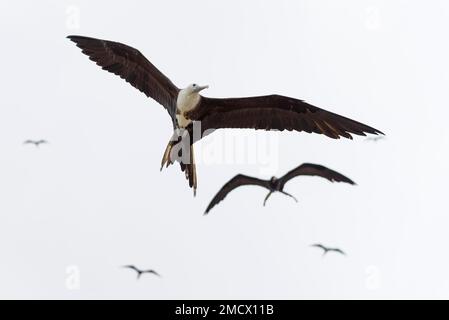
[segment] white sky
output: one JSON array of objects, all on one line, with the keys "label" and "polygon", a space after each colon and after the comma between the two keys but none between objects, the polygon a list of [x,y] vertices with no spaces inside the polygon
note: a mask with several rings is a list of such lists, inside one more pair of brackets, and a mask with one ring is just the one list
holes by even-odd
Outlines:
[{"label": "white sky", "polygon": [[[0,1],[1,71],[0,126],[0,253],[0,298],[135,298],[139,299],[188,298],[449,298],[449,271],[447,189],[448,137],[447,120],[449,72],[449,47],[446,34],[449,27],[449,5],[447,1],[376,0],[244,1],[29,1]],[[363,139],[335,141],[319,135],[233,131],[226,135],[217,132],[197,145],[199,189],[195,200],[177,165],[159,173],[160,159],[171,133],[171,123],[164,109],[116,76],[103,72],[64,37],[72,33],[118,41],[136,47],[180,87],[193,82],[211,85],[204,95],[225,97],[277,93],[296,97],[375,127],[387,133],[387,139],[374,144]],[[303,162],[321,163],[351,177],[359,186],[329,183],[319,178],[298,178],[287,185],[286,190],[301,199],[298,204],[281,195],[273,195],[265,208],[261,207],[266,191],[250,187],[237,190],[205,217],[201,214],[220,187],[237,172],[262,177],[279,176]],[[126,263],[157,270],[164,278],[144,277],[138,283],[133,272],[119,268]],[[349,256],[330,255],[323,259],[319,251],[309,247],[314,242],[341,247]],[[45,138],[51,142],[39,149],[22,145],[23,140]],[[245,144],[259,143],[259,149],[243,156],[234,141]],[[237,161],[225,161],[223,155],[234,155]]]}]

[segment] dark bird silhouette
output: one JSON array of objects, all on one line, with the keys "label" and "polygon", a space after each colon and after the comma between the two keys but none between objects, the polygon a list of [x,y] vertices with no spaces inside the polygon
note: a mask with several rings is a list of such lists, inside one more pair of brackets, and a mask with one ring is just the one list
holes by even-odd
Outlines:
[{"label": "dark bird silhouette", "polygon": [[319,248],[323,250],[323,256],[327,254],[329,252],[334,252],[339,253],[343,255],[345,255],[347,254],[340,249],[338,248],[330,248],[325,246],[321,244],[314,244],[310,246],[313,247]]},{"label": "dark bird silhouette", "polygon": [[196,168],[193,151],[193,144],[217,129],[232,128],[271,130],[284,130],[323,134],[334,139],[342,137],[352,139],[352,135],[383,134],[381,131],[361,123],[314,106],[302,100],[276,94],[272,95],[238,98],[212,98],[201,96],[199,92],[209,87],[192,84],[181,90],[137,50],[121,43],[81,36],[72,35],[67,37],[75,43],[89,59],[93,61],[103,69],[117,75],[145,94],[164,106],[171,118],[174,132],[165,150],[161,163],[161,168],[179,162],[189,182],[189,186],[196,190],[197,186]]},{"label": "dark bird silhouette", "polygon": [[27,140],[23,143],[26,144],[32,144],[36,146],[37,147],[38,147],[42,144],[46,144],[49,143],[45,140]]},{"label": "dark bird silhouette", "polygon": [[137,273],[137,279],[140,279],[141,275],[145,273],[147,273],[155,275],[159,277],[162,277],[156,271],[149,269],[151,270],[141,270],[136,267],[133,265],[125,265],[127,266],[123,266],[123,268],[127,268],[133,270]]},{"label": "dark bird silhouette", "polygon": [[254,185],[263,187],[269,190],[269,194],[265,197],[263,205],[265,206],[266,202],[273,192],[279,192],[294,199],[297,202],[296,198],[290,194],[284,191],[284,187],[287,182],[297,176],[317,176],[325,178],[332,182],[345,182],[354,185],[355,183],[351,180],[343,175],[326,167],[319,165],[307,163],[304,163],[286,174],[280,178],[273,177],[269,180],[264,180],[239,174],[226,183],[215,196],[210,203],[205,212],[207,215],[211,209],[225,198],[230,192],[238,187],[246,185]]},{"label": "dark bird silhouette", "polygon": [[374,137],[369,137],[364,140],[366,141],[377,142],[381,140],[384,140],[385,138],[385,136],[372,136]]}]

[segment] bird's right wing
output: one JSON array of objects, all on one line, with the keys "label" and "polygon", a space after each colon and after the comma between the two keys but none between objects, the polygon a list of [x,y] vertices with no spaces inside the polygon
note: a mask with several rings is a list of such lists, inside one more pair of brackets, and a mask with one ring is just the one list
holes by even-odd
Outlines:
[{"label": "bird's right wing", "polygon": [[72,41],[93,61],[103,69],[115,74],[119,76],[136,88],[144,93],[147,97],[151,97],[166,108],[172,118],[175,119],[176,105],[176,100],[179,89],[160,71],[136,49],[120,43],[105,40],[73,35],[67,37]]},{"label": "bird's right wing", "polygon": [[260,186],[265,188],[269,188],[269,181],[263,180],[239,174],[226,183],[215,196],[210,203],[205,212],[207,215],[211,209],[225,198],[230,192],[238,187],[245,185],[255,185]]},{"label": "bird's right wing", "polygon": [[161,275],[157,272],[156,271],[151,269],[152,270],[147,270],[143,271],[145,273],[149,273],[159,277],[161,277]]},{"label": "bird's right wing", "polygon": [[355,184],[352,180],[345,176],[335,171],[323,166],[315,164],[305,163],[292,170],[279,179],[282,187],[291,179],[297,176],[303,175],[314,176],[319,176],[328,180],[332,182],[343,182],[348,183],[353,185]]}]

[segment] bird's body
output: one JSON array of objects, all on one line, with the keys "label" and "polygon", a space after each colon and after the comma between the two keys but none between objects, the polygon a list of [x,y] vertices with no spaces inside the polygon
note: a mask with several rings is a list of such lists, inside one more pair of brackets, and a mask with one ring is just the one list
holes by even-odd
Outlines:
[{"label": "bird's body", "polygon": [[25,143],[23,144],[32,144],[36,146],[37,147],[38,147],[42,144],[46,144],[49,143],[45,140],[27,140],[23,142]]},{"label": "bird's body", "polygon": [[313,247],[319,248],[323,250],[323,256],[330,252],[334,252],[338,253],[342,255],[346,255],[346,253],[340,249],[338,248],[333,248],[327,247],[321,244],[314,244],[310,246]]},{"label": "bird's body", "polygon": [[178,161],[191,186],[195,191],[197,187],[196,167],[193,152],[193,144],[216,129],[233,128],[269,130],[291,130],[322,134],[334,139],[342,137],[352,139],[351,135],[382,134],[379,130],[347,118],[314,106],[298,99],[277,95],[240,98],[211,98],[202,96],[198,93],[208,87],[193,84],[181,90],[176,86],[148,60],[137,50],[126,45],[116,42],[80,36],[68,36],[73,42],[93,61],[103,69],[113,73],[124,79],[133,86],[162,105],[167,111],[171,118],[174,132],[165,150],[161,164],[168,166]]},{"label": "bird's body", "polygon": [[285,184],[290,180],[298,176],[304,175],[313,176],[318,176],[326,179],[332,182],[343,182],[354,185],[355,184],[352,180],[341,174],[326,167],[319,165],[307,163],[304,163],[286,174],[280,178],[273,177],[269,180],[264,180],[239,174],[226,183],[215,196],[210,203],[205,212],[206,214],[216,205],[220,202],[232,191],[240,186],[251,185],[261,186],[269,190],[269,192],[264,201],[264,207],[269,197],[275,192],[279,192],[292,198],[297,201],[295,197],[284,191]]},{"label": "bird's body", "polygon": [[133,265],[125,265],[127,266],[123,266],[123,268],[127,268],[133,270],[137,273],[137,279],[140,279],[141,275],[145,273],[152,274],[159,277],[161,276],[155,271],[151,269],[147,270],[141,270],[136,267]]},{"label": "bird's body", "polygon": [[186,128],[192,123],[191,119],[186,118],[187,113],[190,112],[196,108],[200,102],[202,96],[197,92],[195,92],[193,86],[198,86],[195,84],[179,91],[177,98],[176,107],[177,108],[176,113],[176,117],[177,123],[180,128]]}]

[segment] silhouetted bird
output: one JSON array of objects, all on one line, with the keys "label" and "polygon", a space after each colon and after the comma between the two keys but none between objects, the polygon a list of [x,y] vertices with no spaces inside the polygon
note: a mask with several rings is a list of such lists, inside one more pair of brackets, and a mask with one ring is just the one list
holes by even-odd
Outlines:
[{"label": "silhouetted bird", "polygon": [[374,137],[369,137],[364,140],[366,141],[377,142],[381,140],[384,140],[385,138],[385,136],[372,136]]},{"label": "silhouetted bird", "polygon": [[[174,133],[167,146],[161,162],[161,167],[168,166],[178,160],[191,186],[195,191],[197,187],[196,169],[193,152],[193,144],[217,129],[231,128],[300,131],[322,134],[334,139],[342,137],[352,139],[351,135],[382,134],[381,131],[361,123],[317,107],[297,99],[279,95],[271,95],[241,98],[210,98],[202,96],[199,92],[209,87],[192,84],[181,90],[173,83],[137,50],[121,43],[87,37],[71,35],[67,37],[72,41],[93,61],[101,68],[117,75],[125,80],[133,86],[165,107],[171,117]],[[197,64],[197,61],[185,62]]]},{"label": "silhouetted bird", "polygon": [[228,183],[225,184],[212,200],[204,213],[206,214],[216,205],[224,199],[230,192],[238,187],[246,185],[254,185],[264,187],[270,191],[266,197],[265,197],[263,205],[265,206],[266,202],[273,192],[279,192],[292,198],[297,201],[295,197],[284,191],[284,187],[287,182],[293,178],[299,176],[317,176],[325,178],[332,182],[345,182],[354,185],[355,183],[345,176],[324,166],[308,163],[304,163],[286,174],[280,178],[273,177],[269,180],[263,180],[256,178],[247,176],[240,174],[231,179]]},{"label": "silhouetted bird", "polygon": [[347,255],[341,249],[337,248],[330,248],[325,246],[321,244],[314,244],[310,246],[319,248],[323,250],[323,256],[327,254],[329,252],[334,252],[339,253],[343,255]]},{"label": "silhouetted bird", "polygon": [[142,274],[146,273],[153,274],[159,277],[161,277],[156,271],[152,270],[141,270],[136,267],[133,265],[125,265],[127,266],[123,266],[123,268],[127,268],[133,270],[137,273],[137,279],[139,279],[140,278]]},{"label": "silhouetted bird", "polygon": [[45,140],[27,140],[23,143],[26,144],[32,144],[36,146],[37,147],[38,147],[42,144],[46,144],[49,143]]}]

